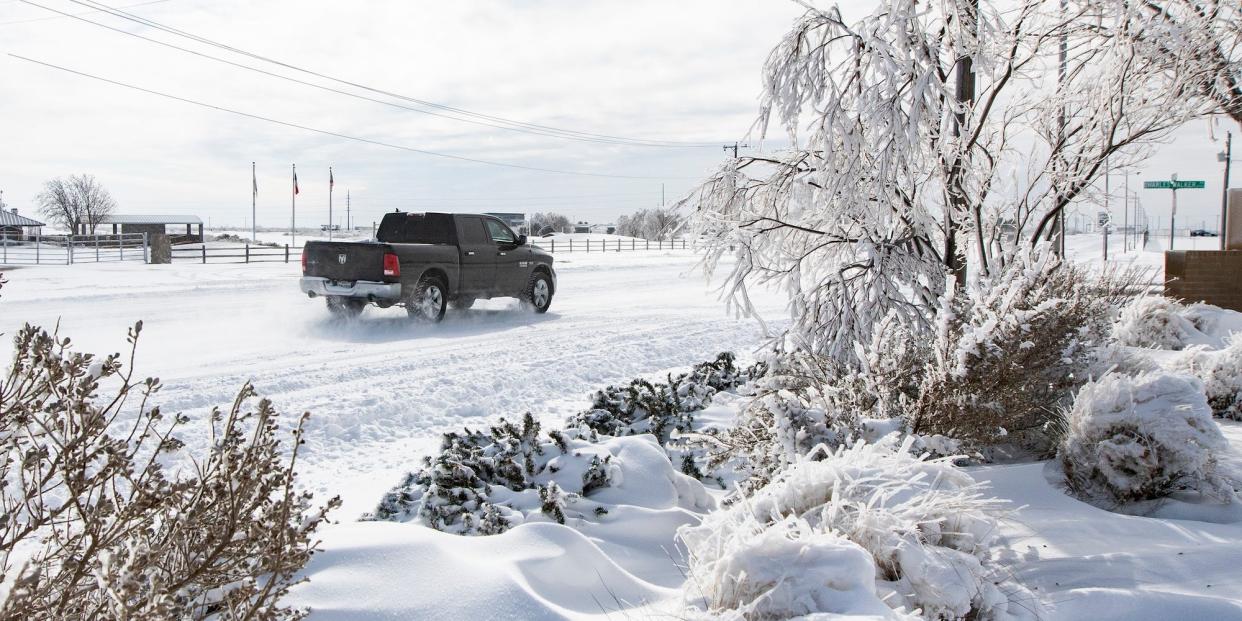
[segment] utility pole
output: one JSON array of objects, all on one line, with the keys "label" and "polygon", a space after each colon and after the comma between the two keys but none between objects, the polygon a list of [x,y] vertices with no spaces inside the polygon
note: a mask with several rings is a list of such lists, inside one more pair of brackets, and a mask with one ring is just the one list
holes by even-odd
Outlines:
[{"label": "utility pole", "polygon": [[296,172],[296,164],[292,164],[292,181],[291,204],[291,212],[290,245],[296,247],[296,197],[298,193],[298,186]]},{"label": "utility pole", "polygon": [[1103,246],[1103,258],[1106,263],[1108,258],[1109,224],[1110,226],[1111,212],[1109,207],[1110,203],[1110,170],[1108,164],[1108,159],[1106,156],[1105,167],[1105,215],[1102,222]]},{"label": "utility pole", "polygon": [[257,242],[256,202],[257,198],[257,179],[255,169],[255,162],[252,161],[252,206],[251,227],[252,229],[251,242]]},{"label": "utility pole", "polygon": [[1228,221],[1227,219],[1228,199],[1230,180],[1231,152],[1231,141],[1232,133],[1227,131],[1225,150],[1223,154],[1224,164],[1224,176],[1219,237],[1220,237],[1220,250],[1226,249],[1226,238]]},{"label": "utility pole", "polygon": [[347,218],[346,225],[347,229],[352,230],[351,211],[351,199],[349,190],[347,190]]},{"label": "utility pole", "polygon": [[739,145],[736,141],[733,145],[724,145],[723,148],[724,151],[728,151],[732,150],[733,159],[737,159],[739,146],[745,148],[750,145],[743,144]]},{"label": "utility pole", "polygon": [[[665,184],[661,183],[661,207],[665,207]],[[1227,178],[1226,180],[1226,187],[1227,185]],[[735,156],[736,159],[736,153]]]},{"label": "utility pole", "polygon": [[330,242],[333,238],[333,227],[334,223],[333,218],[333,205],[332,200],[334,185],[334,180],[331,166],[329,168],[330,173],[329,176],[330,179],[329,184],[329,207],[328,230],[328,238]]},{"label": "utility pole", "polygon": [[1125,169],[1124,174],[1125,174],[1123,202],[1123,253],[1129,251],[1130,247],[1129,238],[1129,197],[1128,184],[1130,171]]}]

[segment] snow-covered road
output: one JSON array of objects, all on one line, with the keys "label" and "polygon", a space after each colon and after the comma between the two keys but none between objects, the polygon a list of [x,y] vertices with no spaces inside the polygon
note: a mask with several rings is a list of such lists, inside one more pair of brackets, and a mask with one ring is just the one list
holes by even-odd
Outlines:
[{"label": "snow-covered road", "polygon": [[[166,411],[181,411],[200,419],[213,405],[225,406],[248,379],[290,419],[305,410],[313,413],[301,478],[315,490],[341,495],[347,504],[338,516],[347,519],[371,507],[381,493],[439,441],[440,432],[465,425],[477,426],[529,410],[551,423],[588,405],[590,392],[608,383],[700,362],[725,349],[747,354],[763,341],[756,321],[732,319],[694,266],[692,252],[650,252],[557,255],[560,288],[549,313],[541,317],[521,311],[511,299],[479,302],[473,310],[449,313],[441,326],[411,325],[402,309],[368,309],[356,323],[331,322],[321,300],[308,300],[297,291],[298,264],[200,265],[115,264],[37,267],[10,270],[0,297],[0,331],[11,336],[27,320],[51,328],[59,321],[61,334],[72,337],[77,349],[103,354],[125,349],[125,328],[138,319],[145,321],[136,364],[141,375],[158,375],[165,384],[158,401]],[[193,446],[201,446],[203,426],[192,423],[182,436]],[[761,300],[769,317],[782,317],[782,304],[773,295]],[[0,355],[9,358],[12,343],[6,338]]]}]

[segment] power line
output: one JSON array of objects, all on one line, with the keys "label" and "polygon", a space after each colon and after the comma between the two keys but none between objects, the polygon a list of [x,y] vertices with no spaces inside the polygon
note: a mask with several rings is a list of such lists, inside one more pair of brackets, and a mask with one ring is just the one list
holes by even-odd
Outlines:
[{"label": "power line", "polygon": [[467,119],[412,107],[389,101],[373,98],[275,73],[148,37],[65,12],[28,0],[17,0],[24,3],[56,13],[63,17],[67,17],[121,34],[193,55],[264,75],[337,94],[418,113],[499,129],[549,137],[625,146],[664,146],[658,145],[635,144],[616,140],[572,137]]},{"label": "power line", "polygon": [[[76,4],[102,11],[114,16],[168,33],[299,72],[364,90],[428,107],[511,127],[516,131],[527,131],[560,138],[621,143],[634,146],[669,147],[674,148],[696,148],[715,147],[718,143],[691,142],[641,139],[578,131],[513,120],[419,99],[354,82],[277,60],[225,44],[141,17],[95,1],[69,0]],[[465,122],[470,120],[449,116],[453,119]],[[30,4],[29,0],[22,0]]]},{"label": "power line", "polygon": [[[64,17],[73,17],[82,15],[86,15],[103,11],[103,9],[97,8],[93,8],[89,11],[76,14],[71,14],[65,13],[58,16],[49,16],[4,22],[0,22],[0,26],[22,24],[57,19]],[[134,8],[171,1],[169,0],[148,0],[150,1],[127,5],[118,8]],[[10,0],[13,2],[23,2],[26,0]]]},{"label": "power line", "polygon": [[592,177],[643,180],[652,180],[667,179],[676,177],[632,176],[554,169],[511,163],[486,160],[410,147],[316,128],[232,109],[145,88],[15,54],[9,53],[8,56],[35,64],[122,87],[198,106],[249,118],[348,140],[412,152],[437,157],[479,164],[539,172]]}]

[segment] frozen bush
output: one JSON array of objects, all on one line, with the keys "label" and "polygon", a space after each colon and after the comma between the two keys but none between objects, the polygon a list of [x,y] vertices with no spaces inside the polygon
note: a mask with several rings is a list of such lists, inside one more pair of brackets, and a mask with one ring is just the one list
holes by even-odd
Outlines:
[{"label": "frozen bush", "polygon": [[735,364],[735,356],[730,352],[722,352],[712,361],[698,364],[688,373],[668,377],[667,382],[655,383],[642,379],[635,379],[625,386],[610,386],[594,394],[591,408],[572,417],[567,421],[566,426],[609,437],[648,433],[655,435],[661,444],[667,444],[675,432],[687,432],[692,429],[694,418],[692,414],[705,408],[716,393],[736,388],[763,373],[761,364],[740,370]]},{"label": "frozen bush", "polygon": [[1170,350],[1180,350],[1190,344],[1195,336],[1202,334],[1189,316],[1187,307],[1179,302],[1159,295],[1147,295],[1139,298],[1122,309],[1119,317],[1113,326],[1113,337],[1120,343],[1126,346]]},{"label": "frozen bush", "polygon": [[1154,373],[1135,376],[1109,374],[1081,388],[1067,417],[1065,435],[1060,448],[1059,458],[1069,490],[1085,500],[1108,505],[1116,505],[1165,497],[1176,490],[1194,490],[1214,499],[1229,502],[1234,496],[1231,482],[1218,471],[1217,453],[1228,449],[1228,444],[1212,417],[1200,382],[1191,377]]},{"label": "frozen bush", "polygon": [[876,567],[871,555],[860,546],[835,533],[811,526],[806,520],[788,517],[770,525],[747,515],[734,516],[740,521],[733,525],[730,540],[715,542],[730,548],[713,558],[697,560],[691,583],[702,585],[707,609],[724,618],[734,616],[746,619],[787,619],[818,613],[865,616],[876,619],[918,619],[913,615],[900,613],[888,607],[879,597],[876,587]]},{"label": "frozen bush", "polygon": [[[928,619],[1012,618],[1029,602],[1012,605],[1002,588],[1010,589],[989,556],[1002,502],[984,496],[982,486],[946,460],[929,460],[911,455],[911,438],[902,443],[856,444],[830,451],[821,448],[816,461],[802,461],[786,469],[750,497],[706,516],[700,525],[684,527],[678,533],[690,553],[690,584],[702,589],[706,607],[713,612],[735,612],[746,618],[780,618],[818,613],[857,613],[904,618],[917,609]],[[876,612],[875,602],[884,602],[891,610]],[[859,584],[859,576],[875,579],[871,586]]]},{"label": "frozen bush", "polygon": [[[209,421],[212,443],[208,453],[188,455],[175,433],[191,422],[185,415],[166,416],[148,403],[160,387],[157,379],[135,380],[132,359],[142,325],[140,321],[128,334],[132,349],[126,366],[118,353],[102,358],[69,350],[69,341],[28,325],[16,335],[14,361],[0,383],[0,518],[0,619],[296,619],[304,614],[278,605],[315,549],[314,533],[338,499],[313,509],[310,494],[296,490],[294,469],[307,415],[298,419],[286,448],[279,439],[278,415],[266,399],[251,407],[254,390],[246,384],[227,410],[213,410]],[[167,465],[193,460],[193,467],[176,470]],[[110,387],[108,396],[98,398],[103,386]]]},{"label": "frozen bush", "polygon": [[1213,350],[1202,347],[1193,347],[1171,362],[1171,367],[1176,371],[1193,375],[1202,381],[1208,402],[1215,415],[1236,420],[1242,420],[1242,333],[1232,335],[1226,347],[1219,350]]},{"label": "frozen bush", "polygon": [[385,495],[373,513],[363,519],[402,521],[414,520],[438,530],[465,535],[497,534],[526,519],[533,510],[541,510],[557,522],[563,523],[565,507],[598,490],[607,487],[619,475],[611,454],[602,446],[586,442],[559,431],[542,434],[539,423],[527,412],[519,426],[503,419],[487,431],[465,431],[445,434],[439,452],[425,458],[422,469],[407,475],[402,483]]},{"label": "frozen bush", "polygon": [[1087,378],[1087,371],[1095,361],[1094,351],[1105,339],[1107,327],[1139,272],[1123,271],[1093,275],[1077,266],[1062,263],[1047,249],[1021,254],[1003,269],[959,290],[950,278],[931,340],[931,355],[918,388],[918,397],[909,416],[911,430],[918,435],[946,435],[982,448],[1007,443],[1040,453],[1054,451],[1056,443],[1054,423],[1058,405],[1068,405],[1076,388]]}]

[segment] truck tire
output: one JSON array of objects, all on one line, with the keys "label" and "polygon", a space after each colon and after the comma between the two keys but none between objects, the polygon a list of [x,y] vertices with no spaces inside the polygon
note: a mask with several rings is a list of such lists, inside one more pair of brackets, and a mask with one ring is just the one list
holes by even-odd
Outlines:
[{"label": "truck tire", "polygon": [[363,311],[367,303],[365,300],[336,296],[328,296],[325,298],[327,307],[331,315],[335,318],[346,319],[350,319],[358,317]]},{"label": "truck tire", "polygon": [[459,296],[449,303],[452,309],[459,310],[463,310],[470,309],[476,301],[476,298],[468,296]]},{"label": "truck tire", "polygon": [[553,295],[553,291],[550,277],[545,272],[534,272],[522,296],[523,305],[540,314],[545,313],[549,308]]},{"label": "truck tire", "polygon": [[412,318],[421,321],[431,323],[439,323],[443,318],[445,313],[447,298],[446,287],[440,279],[434,276],[424,275],[418,282],[412,294],[405,302],[408,315]]}]

